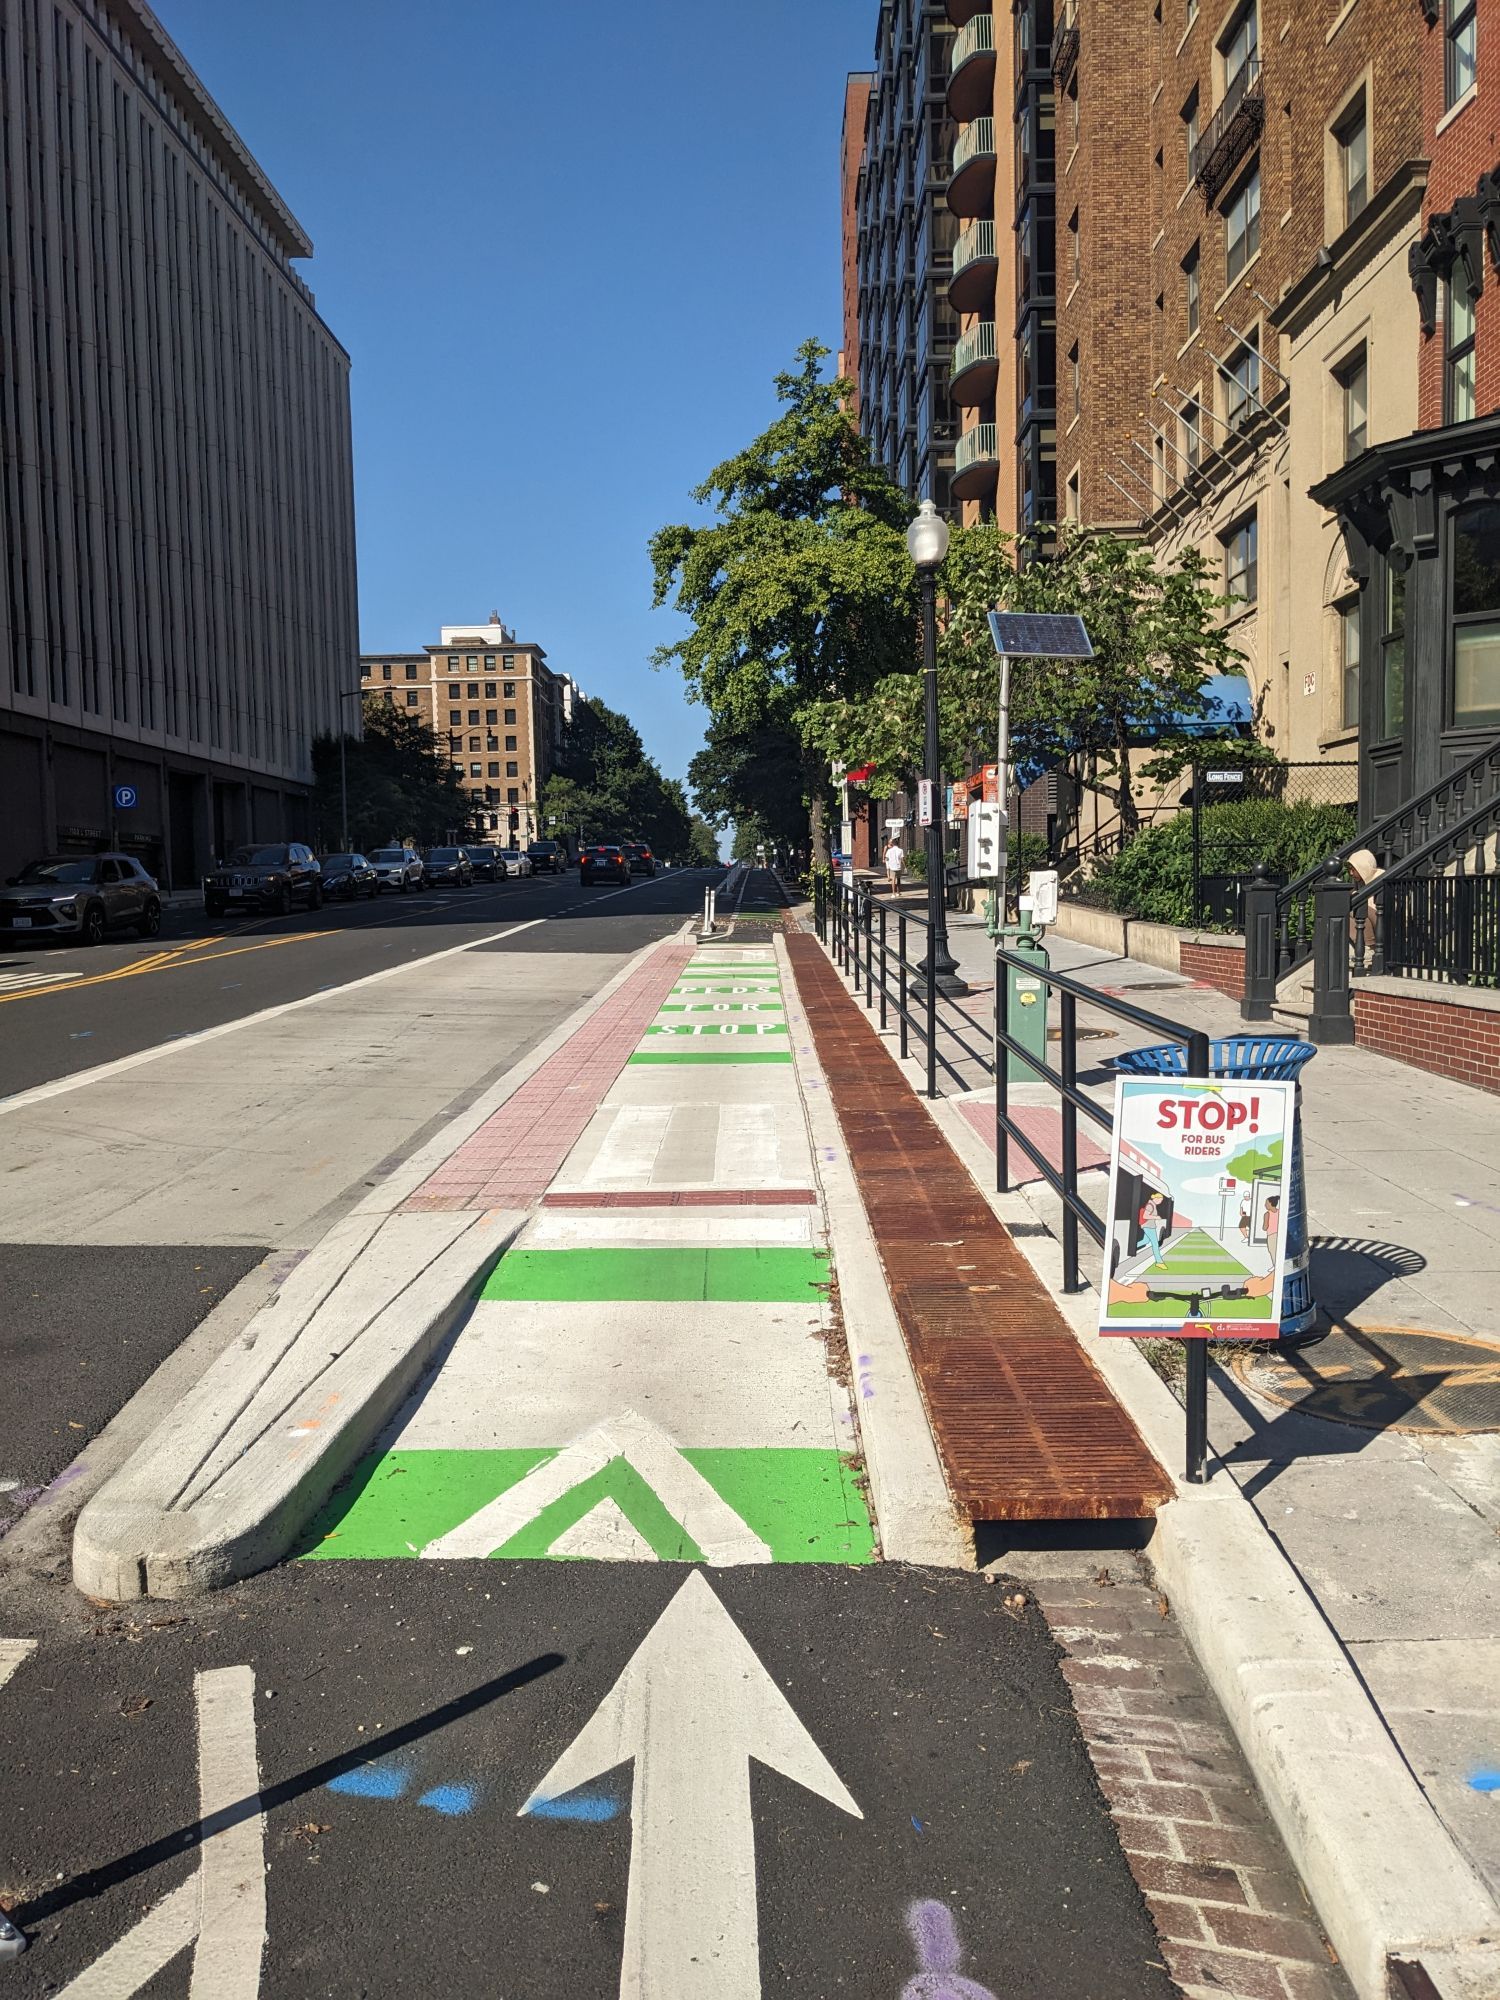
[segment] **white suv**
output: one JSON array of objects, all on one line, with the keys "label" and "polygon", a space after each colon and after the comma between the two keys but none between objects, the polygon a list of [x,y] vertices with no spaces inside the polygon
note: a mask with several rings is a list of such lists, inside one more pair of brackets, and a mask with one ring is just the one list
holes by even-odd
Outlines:
[{"label": "white suv", "polygon": [[403,847],[387,847],[372,851],[366,857],[375,871],[380,890],[390,889],[403,893],[423,885],[424,865],[420,856],[412,849]]}]

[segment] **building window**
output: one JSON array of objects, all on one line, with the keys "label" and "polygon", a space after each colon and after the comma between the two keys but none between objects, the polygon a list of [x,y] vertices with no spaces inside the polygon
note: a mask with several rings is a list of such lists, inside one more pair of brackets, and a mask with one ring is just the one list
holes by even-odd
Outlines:
[{"label": "building window", "polygon": [[1182,263],[1187,328],[1190,336],[1199,332],[1201,301],[1201,258],[1200,245],[1195,242]]},{"label": "building window", "polygon": [[1252,0],[1233,20],[1219,45],[1224,69],[1224,98],[1229,99],[1244,92],[1255,80],[1259,72],[1257,10]]},{"label": "building window", "polygon": [[480,710],[477,708],[470,708],[467,712],[467,719],[470,726],[477,726],[480,722]]},{"label": "building window", "polygon": [[1081,518],[1081,505],[1080,474],[1075,470],[1068,477],[1065,490],[1065,513],[1068,520],[1078,522]]},{"label": "building window", "polygon": [[1358,599],[1354,598],[1338,606],[1340,658],[1340,718],[1343,729],[1357,729],[1359,725],[1360,661],[1360,608]]},{"label": "building window", "polygon": [[1081,279],[1081,243],[1079,223],[1079,213],[1076,208],[1070,217],[1067,225],[1069,233],[1069,271],[1071,284],[1077,284]]},{"label": "building window", "polygon": [[458,726],[462,724],[463,718],[463,711],[459,709],[450,709],[450,726]]},{"label": "building window", "polygon": [[492,726],[498,723],[499,717],[498,709],[494,708],[486,708],[484,713],[486,726]]},{"label": "building window", "polygon": [[517,804],[519,797],[519,792],[517,787],[512,786],[507,788],[507,802],[512,805]]},{"label": "building window", "polygon": [[1446,0],[1446,105],[1451,108],[1474,87],[1476,66],[1477,0]]},{"label": "building window", "polygon": [[517,737],[514,735],[506,735],[504,748],[508,751],[514,751],[518,749]]},{"label": "building window", "polygon": [[409,708],[417,708],[419,705],[419,695],[414,691],[408,691],[406,694],[406,706]]},{"label": "building window", "polygon": [[1368,363],[1366,351],[1363,347],[1334,373],[1340,396],[1343,434],[1343,457],[1346,462],[1366,449],[1368,441]]},{"label": "building window", "polygon": [[416,664],[408,663],[405,668],[405,676],[408,681],[415,681],[418,677],[418,668]]},{"label": "building window", "polygon": [[1203,443],[1203,413],[1196,398],[1190,398],[1183,404],[1180,414],[1181,444],[1182,455],[1190,469],[1196,470],[1201,464]]},{"label": "building window", "polygon": [[457,673],[460,669],[460,657],[456,655],[450,655],[447,660],[448,670],[451,673]]},{"label": "building window", "polygon": [[515,777],[519,775],[518,768],[518,763],[514,761],[507,761],[506,768],[506,773],[507,777]]},{"label": "building window", "polygon": [[1258,580],[1258,515],[1254,511],[1228,530],[1223,539],[1226,595],[1251,605],[1257,600]]},{"label": "building window", "polygon": [[1500,723],[1500,502],[1480,501],[1464,508],[1454,515],[1452,564],[1453,658],[1452,722],[1455,727],[1492,727]]},{"label": "building window", "polygon": [[488,762],[487,773],[490,777],[498,778],[501,774],[499,760],[492,760]]},{"label": "building window", "polygon": [[509,672],[514,669],[515,661],[515,656],[511,653],[507,653],[503,655],[502,663],[504,671]]},{"label": "building window", "polygon": [[1193,158],[1199,142],[1201,124],[1199,90],[1195,87],[1182,107],[1180,117],[1183,125],[1187,175],[1190,179],[1193,171]]},{"label": "building window", "polygon": [[473,673],[477,668],[479,663],[477,656],[466,656],[465,661],[466,670]]},{"label": "building window", "polygon": [[475,751],[481,748],[481,738],[477,735],[471,735],[468,739],[468,747],[470,751]]},{"label": "building window", "polygon": [[1224,210],[1226,274],[1230,284],[1236,280],[1260,250],[1261,181],[1258,163],[1245,179]]},{"label": "building window", "polygon": [[1402,735],[1404,719],[1405,617],[1406,573],[1387,561],[1385,568],[1384,629],[1382,635],[1382,734],[1387,739],[1396,739]]},{"label": "building window", "polygon": [[1242,428],[1249,422],[1259,397],[1260,363],[1257,341],[1253,340],[1243,344],[1232,353],[1225,365],[1224,378],[1225,422],[1230,431]]},{"label": "building window", "polygon": [[485,742],[485,746],[486,750],[498,750],[501,748],[499,737],[491,733],[486,735]]},{"label": "building window", "polygon": [[479,698],[479,684],[476,682],[468,682],[466,685],[467,699],[471,700],[475,700]]},{"label": "building window", "polygon": [[381,668],[381,673],[383,681],[390,681],[393,676],[393,670],[391,664],[384,664]]},{"label": "building window", "polygon": [[1445,421],[1452,423],[1469,421],[1474,417],[1476,406],[1475,366],[1475,302],[1462,261],[1457,259],[1452,266],[1447,287],[1445,330]]},{"label": "building window", "polygon": [[[504,684],[503,695],[505,700],[514,700],[516,691],[515,683],[508,681]],[[511,664],[508,659],[507,665]]]},{"label": "building window", "polygon": [[1369,136],[1365,99],[1363,92],[1335,130],[1334,136],[1338,151],[1343,207],[1342,223],[1346,226],[1354,221],[1367,205],[1369,197]]},{"label": "building window", "polygon": [[1074,343],[1069,351],[1070,403],[1072,418],[1076,420],[1081,415],[1081,369],[1078,343]]},{"label": "building window", "polygon": [[[515,724],[517,719],[517,711],[513,708],[506,708],[504,714],[504,722],[509,725]],[[508,692],[513,692],[513,690],[508,690]]]},{"label": "building window", "polygon": [[455,700],[460,699],[462,691],[462,683],[450,683],[448,690],[450,699]]},{"label": "building window", "polygon": [[486,699],[494,700],[496,693],[496,683],[492,681],[487,681],[484,685],[484,695]]},{"label": "building window", "polygon": [[476,779],[482,777],[482,768],[481,763],[477,761],[472,761],[469,766],[469,776]]}]

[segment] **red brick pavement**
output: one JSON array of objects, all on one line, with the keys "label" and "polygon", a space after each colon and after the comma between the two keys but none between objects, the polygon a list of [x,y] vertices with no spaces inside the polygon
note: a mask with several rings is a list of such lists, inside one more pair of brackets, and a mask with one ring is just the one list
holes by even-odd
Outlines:
[{"label": "red brick pavement", "polygon": [[1188,2000],[1349,2000],[1350,1992],[1241,1756],[1164,1599],[1132,1557],[1110,1554],[1092,1580],[1028,1577],[1025,1584],[1066,1654],[1063,1665],[1086,1743],[1127,1859],[1155,1921],[1165,1962]]},{"label": "red brick pavement", "polygon": [[429,1211],[528,1207],[537,1201],[556,1175],[692,955],[692,947],[670,941],[659,948],[403,1205],[406,1210]]}]

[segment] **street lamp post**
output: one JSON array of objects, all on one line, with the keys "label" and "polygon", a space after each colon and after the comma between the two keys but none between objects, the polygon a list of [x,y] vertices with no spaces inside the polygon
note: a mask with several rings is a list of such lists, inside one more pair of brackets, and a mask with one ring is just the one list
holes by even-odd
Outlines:
[{"label": "street lamp post", "polygon": [[924,769],[930,795],[929,822],[925,832],[929,941],[925,977],[914,990],[923,991],[930,982],[945,997],[961,997],[969,992],[968,984],[960,977],[948,944],[946,925],[937,669],[936,580],[949,546],[949,528],[930,499],[924,499],[907,533],[907,546],[917,571],[921,601],[924,696]]}]

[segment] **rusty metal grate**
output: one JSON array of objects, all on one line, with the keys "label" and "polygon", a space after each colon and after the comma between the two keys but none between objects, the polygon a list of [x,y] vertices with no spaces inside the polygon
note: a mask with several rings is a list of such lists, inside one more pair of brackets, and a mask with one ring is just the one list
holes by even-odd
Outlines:
[{"label": "rusty metal grate", "polygon": [[955,1501],[973,1520],[1130,1519],[1151,1517],[1174,1489],[1006,1230],[1001,1225],[813,938],[790,930],[786,941],[801,997]]}]

